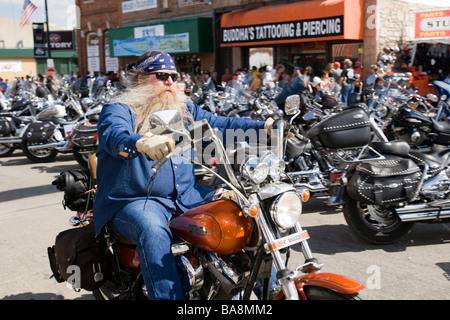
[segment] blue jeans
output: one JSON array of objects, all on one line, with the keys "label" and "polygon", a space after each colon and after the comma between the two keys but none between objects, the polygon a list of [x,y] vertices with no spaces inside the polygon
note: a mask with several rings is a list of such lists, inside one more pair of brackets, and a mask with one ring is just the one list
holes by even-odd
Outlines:
[{"label": "blue jeans", "polygon": [[148,291],[149,298],[157,300],[184,300],[184,295],[175,260],[171,251],[172,235],[167,223],[174,212],[168,212],[166,208],[157,202],[150,199],[145,204],[145,200],[138,200],[125,205],[115,216],[109,223],[114,231],[136,243],[143,279]]},{"label": "blue jeans", "polygon": [[[171,251],[172,237],[171,231],[168,225],[169,220],[174,212],[170,212],[162,205],[156,201],[149,199],[145,204],[145,200],[137,200],[126,205],[119,211],[109,223],[112,229],[119,234],[135,242],[143,278],[150,299],[155,300],[181,300],[185,299],[181,282],[176,263]],[[270,284],[271,289],[276,287],[276,276],[275,269],[272,267],[272,274]],[[262,291],[259,287],[255,289],[255,294],[260,298]]]},{"label": "blue jeans", "polygon": [[348,85],[343,85],[341,91],[341,96],[342,102],[346,105],[344,106],[348,106],[349,100],[349,98],[350,94],[354,92],[354,88],[355,88],[353,84],[346,84]]}]

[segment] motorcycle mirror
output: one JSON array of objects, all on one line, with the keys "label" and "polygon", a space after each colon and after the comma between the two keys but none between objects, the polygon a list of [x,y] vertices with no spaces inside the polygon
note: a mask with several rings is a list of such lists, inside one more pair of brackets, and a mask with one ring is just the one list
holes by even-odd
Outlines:
[{"label": "motorcycle mirror", "polygon": [[315,117],[315,113],[312,111],[310,111],[306,113],[302,118],[304,121],[308,121],[314,118]]},{"label": "motorcycle mirror", "polygon": [[298,110],[300,105],[300,96],[298,95],[290,95],[292,96],[288,96],[285,101],[285,111],[286,115],[291,115],[295,114]]},{"label": "motorcycle mirror", "polygon": [[433,102],[437,102],[438,100],[437,96],[433,94],[429,93],[428,95],[427,93],[427,97],[426,95],[427,99],[428,99]]},{"label": "motorcycle mirror", "polygon": [[156,111],[151,114],[150,119],[150,129],[152,133],[157,134],[166,134],[184,129],[184,125],[179,112],[175,110],[163,110],[159,111]]}]

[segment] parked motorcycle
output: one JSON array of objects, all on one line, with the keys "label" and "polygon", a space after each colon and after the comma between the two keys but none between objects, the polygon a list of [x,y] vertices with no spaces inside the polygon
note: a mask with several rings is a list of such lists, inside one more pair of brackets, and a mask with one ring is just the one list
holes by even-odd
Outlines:
[{"label": "parked motorcycle", "polygon": [[[351,230],[356,234],[367,241],[377,244],[393,243],[402,239],[411,229],[414,222],[448,222],[450,217],[450,180],[449,176],[450,150],[446,145],[435,144],[429,148],[421,149],[414,149],[405,141],[396,140],[390,141],[382,139],[377,141],[370,141],[370,131],[368,127],[354,125],[345,118],[349,115],[362,115],[358,118],[365,122],[368,116],[364,109],[353,111],[349,110],[347,114],[343,112],[318,123],[308,134],[308,138],[312,141],[317,140],[323,148],[336,149],[340,147],[348,147],[353,143],[364,142],[368,144],[357,157],[349,157],[342,162],[346,164],[345,170],[331,185],[330,191],[332,202],[336,204],[343,204],[343,210],[344,216]],[[292,100],[293,110],[297,105],[296,100]],[[376,129],[376,125],[371,128]]]},{"label": "parked motorcycle", "polygon": [[[250,299],[255,286],[262,282],[263,290],[262,298],[294,300],[301,299],[356,299],[364,286],[355,281],[340,275],[319,272],[322,266],[314,257],[308,245],[309,234],[301,226],[299,220],[302,209],[302,196],[306,198],[306,193],[301,193],[290,184],[281,181],[284,171],[279,145],[275,148],[277,155],[268,152],[263,155],[245,154],[245,161],[239,166],[232,166],[220,138],[205,120],[193,123],[187,133],[178,111],[155,111],[151,116],[152,132],[166,133],[170,132],[178,134],[181,139],[172,152],[154,164],[152,170],[156,176],[161,165],[173,156],[190,154],[190,150],[198,141],[213,140],[229,177],[222,180],[237,196],[236,201],[225,199],[202,205],[172,219],[169,224],[175,239],[171,249],[176,258],[186,298],[196,300]],[[140,272],[140,265],[134,244],[108,229],[104,239],[98,239],[103,245],[93,250],[92,260],[80,267],[88,272],[84,281],[97,299],[144,299],[146,290]],[[71,276],[63,268],[80,260],[73,248],[68,252],[58,251],[58,247],[68,247],[57,241],[56,245],[49,249],[51,266],[57,280],[64,281]],[[294,268],[288,268],[281,254],[288,255],[290,247],[296,244],[300,245],[306,262]],[[277,273],[277,282],[282,289],[274,296],[269,289],[269,281],[273,265]],[[283,125],[277,127],[277,144],[283,141]],[[72,219],[77,223],[92,223],[91,217]],[[78,252],[86,257],[86,251],[78,245],[84,241],[77,241]],[[63,189],[70,187],[60,179],[55,185],[64,185]],[[73,229],[85,234],[86,227]],[[64,231],[57,239],[65,238]],[[100,261],[98,253],[105,253]],[[79,194],[81,190],[75,190],[73,194]],[[91,233],[91,243],[95,242]],[[238,167],[240,172],[233,171]]]},{"label": "parked motorcycle", "polygon": [[[361,103],[340,112],[338,104],[331,109],[324,109],[312,99],[304,96],[294,95],[287,98],[285,104],[285,111],[290,130],[294,135],[286,141],[285,152],[286,174],[298,189],[307,188],[313,197],[320,196],[327,196],[330,205],[338,205],[342,203],[335,196],[336,188],[340,183],[340,178],[345,175],[350,164],[360,158],[367,150],[371,142],[377,140],[387,140],[372,117],[366,112],[367,106]],[[325,126],[327,133],[321,133]]]},{"label": "parked motorcycle", "polygon": [[118,91],[108,82],[107,86],[98,92],[95,98],[90,101],[79,101],[67,85],[60,88],[63,93],[63,101],[56,101],[51,104],[42,111],[36,115],[36,121],[30,124],[25,128],[22,140],[22,149],[27,158],[35,162],[52,162],[58,153],[73,153],[75,158],[80,165],[87,167],[87,160],[90,154],[96,151],[97,143],[97,129],[96,124],[100,113],[104,104],[110,100]]},{"label": "parked motorcycle", "polygon": [[42,104],[42,99],[46,96],[46,92],[44,88],[39,88],[36,91],[36,95],[32,95],[27,92],[23,92],[21,98],[13,99],[15,101],[9,109],[0,111],[0,157],[4,157],[9,156],[13,153],[15,149],[20,149],[21,147],[23,133],[28,124],[34,121],[37,113],[41,111],[43,107]]}]

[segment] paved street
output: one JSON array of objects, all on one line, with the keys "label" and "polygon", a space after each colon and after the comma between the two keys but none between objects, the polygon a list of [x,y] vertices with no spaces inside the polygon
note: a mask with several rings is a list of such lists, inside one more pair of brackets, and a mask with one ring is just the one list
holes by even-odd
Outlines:
[{"label": "paved street", "polygon": [[[381,299],[394,300],[450,300],[450,224],[417,224],[405,240],[398,244],[383,246],[370,245],[357,238],[350,232],[340,211],[323,205],[319,199],[306,204],[302,220],[303,227],[308,230],[311,237],[310,244],[312,250],[324,265],[323,271],[345,275],[368,286],[363,295],[365,299],[377,300]],[[61,171],[79,167],[71,155],[58,155],[55,162],[42,164],[30,162],[18,149],[12,156],[0,159],[0,242],[0,299],[44,300],[81,299],[93,299],[92,295],[87,291],[76,292],[50,278],[51,274],[47,257],[47,247],[53,244],[56,235],[61,231],[69,228],[68,218],[74,214],[61,206],[62,193],[50,184]],[[294,247],[289,264],[292,267],[304,261],[298,247]]]}]

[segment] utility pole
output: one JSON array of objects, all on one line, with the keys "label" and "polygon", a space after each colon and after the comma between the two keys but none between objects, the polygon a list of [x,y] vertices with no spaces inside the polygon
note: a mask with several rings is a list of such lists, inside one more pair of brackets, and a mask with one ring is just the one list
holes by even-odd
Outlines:
[{"label": "utility pole", "polygon": [[48,15],[48,11],[47,0],[45,0],[45,9],[46,19],[47,37],[47,45],[48,59],[51,59],[51,54],[50,39],[49,22]]}]

